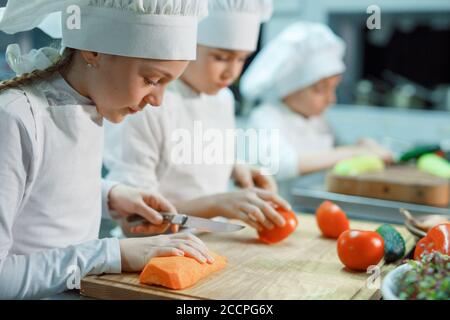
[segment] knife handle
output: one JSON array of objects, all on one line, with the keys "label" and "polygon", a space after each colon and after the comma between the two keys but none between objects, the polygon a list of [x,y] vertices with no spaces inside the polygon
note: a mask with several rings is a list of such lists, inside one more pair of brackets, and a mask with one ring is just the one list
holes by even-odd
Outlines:
[{"label": "knife handle", "polygon": [[[163,217],[163,222],[169,222],[172,224],[176,224],[181,226],[185,224],[187,217],[186,215],[175,214],[169,213],[160,213]],[[127,217],[126,219],[128,226],[133,227],[138,226],[144,224],[150,224],[150,222],[141,216],[136,214]]]}]

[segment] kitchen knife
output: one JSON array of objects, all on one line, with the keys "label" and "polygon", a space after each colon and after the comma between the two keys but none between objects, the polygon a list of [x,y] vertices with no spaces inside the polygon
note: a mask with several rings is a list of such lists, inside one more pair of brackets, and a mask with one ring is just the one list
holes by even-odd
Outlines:
[{"label": "kitchen knife", "polygon": [[[194,228],[201,231],[214,232],[231,232],[240,230],[246,227],[241,225],[214,221],[209,219],[202,218],[180,214],[161,213],[165,222],[178,225],[181,227]],[[149,224],[150,222],[142,217],[138,215],[131,215],[126,218],[129,227],[133,227],[144,224]]]}]

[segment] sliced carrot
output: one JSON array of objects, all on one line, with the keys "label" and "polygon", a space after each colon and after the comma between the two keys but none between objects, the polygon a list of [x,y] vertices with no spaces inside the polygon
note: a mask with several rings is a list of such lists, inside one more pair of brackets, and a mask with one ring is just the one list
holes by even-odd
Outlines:
[{"label": "sliced carrot", "polygon": [[205,263],[203,264],[192,258],[188,257],[180,257],[176,256],[164,257],[159,257],[153,258],[149,261],[140,275],[140,282],[144,284],[155,285],[160,285],[168,288],[177,290],[189,287],[195,284],[200,280],[208,276],[213,273],[222,269],[226,266],[227,262],[226,258],[211,251],[211,255],[215,258],[213,264]]}]

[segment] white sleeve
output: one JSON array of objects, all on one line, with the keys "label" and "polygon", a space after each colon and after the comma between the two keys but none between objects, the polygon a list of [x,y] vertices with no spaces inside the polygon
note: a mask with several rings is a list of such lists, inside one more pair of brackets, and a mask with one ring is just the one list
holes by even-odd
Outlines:
[{"label": "white sleeve", "polygon": [[279,156],[279,169],[276,175],[277,179],[284,179],[293,178],[299,176],[301,173],[299,169],[300,158],[300,154],[295,148],[295,147],[288,143],[286,139],[280,138],[284,141],[280,141]]},{"label": "white sleeve", "polygon": [[1,286],[0,295],[0,299],[37,299],[54,295],[70,289],[79,288],[79,280],[88,275],[107,273],[121,273],[121,264],[119,240],[114,238],[107,239],[94,240],[81,244],[61,249],[53,249],[27,255],[10,255],[4,258],[0,259],[0,280]]},{"label": "white sleeve", "polygon": [[[288,142],[286,138],[274,131],[267,131],[268,133],[260,134],[258,140],[258,149],[252,148],[253,152],[257,152],[258,161],[258,165],[263,169],[266,174],[273,175],[278,179],[286,179],[295,177],[299,175],[299,154],[292,145]],[[266,129],[270,130],[274,129]]]},{"label": "white sleeve", "polygon": [[118,133],[115,134],[117,138],[115,143],[120,145],[113,148],[108,147],[109,159],[105,159],[105,165],[109,171],[107,178],[111,180],[118,181],[124,184],[149,190],[158,190],[158,180],[157,171],[161,165],[162,154],[166,137],[164,137],[164,116],[160,110],[156,110],[151,107],[147,107],[144,111],[129,117],[121,124]]},{"label": "white sleeve", "polygon": [[284,130],[276,114],[267,114],[255,111],[250,117],[247,128],[259,130],[257,137],[258,140],[256,144],[248,144],[248,149],[245,154],[252,159],[257,159],[257,163],[267,174],[276,176],[279,179],[285,179],[295,177],[299,175],[299,152],[288,141],[287,137],[283,136]]},{"label": "white sleeve", "polygon": [[31,140],[27,131],[23,123],[0,108],[0,211],[0,260],[7,255],[12,245],[12,227],[16,216],[25,194],[28,173],[33,162],[33,156]]},{"label": "white sleeve", "polygon": [[120,249],[117,239],[109,239],[97,240],[64,249],[54,249],[28,255],[10,255],[9,252],[13,242],[12,227],[16,216],[24,197],[27,183],[28,172],[32,166],[33,158],[31,139],[23,123],[0,108],[0,226],[0,299],[25,298],[38,298],[59,293],[67,289],[67,280],[71,275],[66,273],[71,270],[72,266],[78,266],[79,274],[82,277],[88,274],[94,274],[106,272],[121,272]]},{"label": "white sleeve", "polygon": [[111,219],[113,218],[109,209],[109,203],[108,198],[110,190],[115,186],[119,184],[119,182],[103,179],[102,180],[102,218]]}]

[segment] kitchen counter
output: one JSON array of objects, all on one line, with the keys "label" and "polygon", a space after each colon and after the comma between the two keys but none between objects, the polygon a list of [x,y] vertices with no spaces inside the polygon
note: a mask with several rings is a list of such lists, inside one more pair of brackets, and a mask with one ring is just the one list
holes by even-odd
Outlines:
[{"label": "kitchen counter", "polygon": [[[373,277],[374,273],[354,272],[346,269],[339,260],[336,251],[336,240],[323,238],[318,229],[313,215],[298,214],[299,225],[296,231],[281,243],[273,245],[266,245],[259,242],[253,229],[247,228],[237,232],[226,234],[205,234],[200,236],[212,250],[227,257],[228,263],[226,268],[201,281],[194,286],[183,290],[171,290],[156,286],[140,285],[137,273],[114,275],[92,276],[82,280],[81,291],[83,295],[104,299],[226,299],[333,299],[380,299],[379,283],[379,278]],[[405,239],[408,253],[414,248],[416,239],[403,227],[396,227]],[[370,230],[375,230],[380,224],[351,220],[351,228]],[[378,266],[378,270],[382,276],[394,268],[394,264],[386,265],[383,260]],[[378,279],[371,283],[370,279]]]}]

